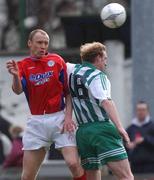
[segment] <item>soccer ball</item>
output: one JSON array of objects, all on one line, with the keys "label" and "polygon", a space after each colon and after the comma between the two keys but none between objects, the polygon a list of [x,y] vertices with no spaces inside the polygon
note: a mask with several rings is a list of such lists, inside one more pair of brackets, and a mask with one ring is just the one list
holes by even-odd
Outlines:
[{"label": "soccer ball", "polygon": [[126,12],[125,8],[121,5],[117,3],[111,3],[107,5],[101,10],[101,14],[100,15],[104,25],[108,27],[109,28],[117,28],[123,25],[126,20]]}]

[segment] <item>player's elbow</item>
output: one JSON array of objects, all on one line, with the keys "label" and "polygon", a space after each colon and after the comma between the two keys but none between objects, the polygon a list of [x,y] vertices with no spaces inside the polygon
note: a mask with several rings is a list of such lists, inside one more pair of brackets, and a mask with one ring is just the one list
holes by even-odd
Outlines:
[{"label": "player's elbow", "polygon": [[19,95],[23,92],[21,91],[15,91],[13,92],[17,95]]},{"label": "player's elbow", "polygon": [[21,89],[16,89],[12,87],[13,92],[18,95],[19,95],[24,91]]},{"label": "player's elbow", "polygon": [[104,110],[107,112],[111,109],[113,108],[113,101],[110,99],[104,99],[101,104]]},{"label": "player's elbow", "polygon": [[15,92],[16,95],[19,95],[23,92]]},{"label": "player's elbow", "polygon": [[105,106],[107,106],[112,103],[112,100],[110,99],[104,99],[101,104],[102,104],[103,108]]}]

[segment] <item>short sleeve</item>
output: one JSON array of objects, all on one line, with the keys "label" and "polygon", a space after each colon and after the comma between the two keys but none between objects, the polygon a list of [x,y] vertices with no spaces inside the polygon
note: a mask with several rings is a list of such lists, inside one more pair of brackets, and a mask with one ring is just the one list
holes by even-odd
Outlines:
[{"label": "short sleeve", "polygon": [[60,73],[60,77],[59,78],[63,85],[63,89],[64,95],[65,97],[68,93],[69,95],[68,81],[67,72],[67,68],[66,64],[62,58],[61,57],[62,61],[62,69]]},{"label": "short sleeve", "polygon": [[67,62],[66,64],[67,66],[67,68],[68,80],[71,73],[72,73],[76,64],[70,63]]},{"label": "short sleeve", "polygon": [[99,104],[101,104],[103,100],[110,99],[111,99],[111,95],[110,90],[111,92],[110,88],[111,90],[110,85],[110,83],[106,76],[107,75],[100,74],[98,75],[93,79],[89,85],[89,90],[94,98],[98,100],[99,100]]}]

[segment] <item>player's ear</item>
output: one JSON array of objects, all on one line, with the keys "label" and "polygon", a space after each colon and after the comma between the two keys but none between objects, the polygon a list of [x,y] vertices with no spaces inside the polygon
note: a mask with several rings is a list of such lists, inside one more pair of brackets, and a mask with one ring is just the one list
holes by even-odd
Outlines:
[{"label": "player's ear", "polygon": [[99,62],[101,56],[98,54],[95,58],[95,62]]},{"label": "player's ear", "polygon": [[28,40],[28,44],[27,42],[28,47],[31,47],[31,40]]}]

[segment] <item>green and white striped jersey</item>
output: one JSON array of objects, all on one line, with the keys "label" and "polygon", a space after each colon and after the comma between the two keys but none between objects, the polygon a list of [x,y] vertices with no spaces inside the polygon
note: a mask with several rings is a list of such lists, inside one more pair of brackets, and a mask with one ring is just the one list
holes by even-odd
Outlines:
[{"label": "green and white striped jersey", "polygon": [[[81,125],[87,123],[110,120],[107,114],[104,109],[103,109],[101,104],[103,100],[112,98],[111,97],[111,86],[106,74],[99,70],[90,63],[86,62],[84,62],[84,63],[80,65],[80,64],[75,65],[69,77],[69,85],[72,98],[73,106],[78,125]],[[67,67],[68,67],[69,63],[68,62]]]}]

